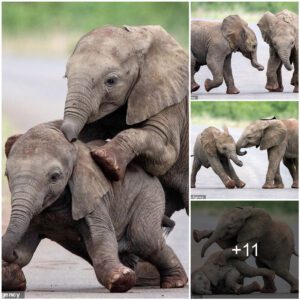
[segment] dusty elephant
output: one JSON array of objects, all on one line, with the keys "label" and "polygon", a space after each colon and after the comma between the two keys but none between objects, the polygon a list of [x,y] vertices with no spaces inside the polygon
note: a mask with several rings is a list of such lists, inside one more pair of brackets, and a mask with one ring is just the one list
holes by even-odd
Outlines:
[{"label": "dusty elephant", "polygon": [[[210,246],[216,242],[222,248],[226,259],[233,258],[237,258],[243,260],[247,259],[245,244],[249,244],[249,250],[250,256],[255,250],[251,247],[257,243],[257,252],[256,263],[258,267],[268,268],[275,271],[274,272],[280,277],[289,283],[291,287],[291,292],[298,292],[298,279],[293,276],[289,271],[290,265],[290,261],[292,254],[298,255],[295,249],[295,245],[293,233],[288,224],[274,219],[264,209],[244,207],[231,209],[223,213],[219,220],[215,230],[193,230],[194,241],[200,242],[203,238],[209,238],[204,244],[201,251],[202,258]],[[276,291],[276,287],[273,280],[265,276],[264,279],[264,286],[261,292],[272,293]],[[242,250],[236,255],[232,250],[236,245]]]},{"label": "dusty elephant", "polygon": [[[275,276],[274,272],[266,268],[256,268],[250,266],[245,262],[235,258],[227,259],[219,257],[223,255],[223,251],[219,251],[210,255],[202,266],[194,271],[191,276],[191,289],[193,294],[200,294],[204,295],[217,294],[246,294],[255,292],[259,292],[262,289],[256,280],[251,283],[246,285],[243,282],[245,277],[249,277],[264,276],[273,280]],[[225,260],[225,263],[220,265],[219,262]]]},{"label": "dusty elephant", "polygon": [[264,40],[269,46],[270,55],[267,68],[267,82],[265,88],[271,92],[282,92],[284,88],[282,82],[281,68],[283,64],[287,70],[291,71],[294,64],[294,70],[291,83],[294,87],[294,92],[298,92],[298,70],[299,66],[298,57],[298,17],[296,14],[285,9],[282,11],[275,14],[275,15],[269,12],[266,12],[257,24],[262,34]]},{"label": "dusty elephant", "polygon": [[237,152],[240,156],[246,154],[246,151],[242,153],[241,149],[255,146],[260,148],[260,150],[267,150],[269,163],[265,181],[263,188],[269,189],[272,188],[285,188],[280,174],[280,162],[283,161],[284,165],[288,168],[293,180],[292,188],[298,188],[298,120],[292,119],[281,120],[274,118],[263,119],[250,123],[244,130],[241,136],[237,142]]},{"label": "dusty elephant", "polygon": [[67,64],[66,75],[68,82],[68,92],[65,105],[64,118],[61,129],[69,141],[76,139],[86,124],[94,127],[94,131],[103,131],[97,125],[99,120],[112,118],[118,119],[103,130],[110,133],[111,141],[104,145],[93,150],[92,154],[103,170],[113,181],[122,179],[128,163],[134,159],[142,160],[143,168],[149,173],[160,178],[167,194],[172,194],[172,198],[179,198],[181,202],[181,208],[188,210],[188,107],[187,103],[188,85],[188,56],[179,44],[163,29],[159,26],[123,27],[113,27],[109,26],[96,29],[83,36],[79,41]]},{"label": "dusty elephant", "polygon": [[242,55],[251,60],[252,66],[260,71],[261,71],[265,68],[257,62],[257,40],[254,32],[248,26],[248,24],[237,15],[230,15],[224,19],[222,23],[202,21],[193,21],[191,27],[191,70],[192,84],[191,88],[192,92],[198,90],[199,86],[194,79],[194,74],[200,70],[200,66],[207,65],[212,74],[214,80],[206,79],[205,84],[206,92],[221,85],[224,77],[227,88],[227,94],[237,94],[239,92],[234,83],[231,66],[231,61],[232,53],[237,51],[242,53]]},{"label": "dusty elephant", "polygon": [[231,159],[237,166],[242,166],[243,164],[239,159],[236,152],[236,145],[234,140],[225,126],[223,132],[214,127],[207,127],[202,133],[197,136],[194,146],[194,157],[191,175],[191,187],[195,188],[196,176],[202,165],[207,168],[211,167],[215,173],[219,176],[226,188],[243,188],[245,184],[237,175],[230,161]]},{"label": "dusty elephant", "polygon": [[[61,122],[53,122],[35,126],[24,134],[11,137],[6,144],[5,150],[8,156],[6,168],[6,172],[11,193],[12,210],[9,224],[2,240],[2,259],[6,262],[3,266],[3,289],[25,289],[25,283],[21,268],[28,264],[42,238],[49,238],[92,264],[99,282],[112,292],[125,292],[135,284],[135,267],[139,258],[152,263],[160,272],[161,288],[183,287],[188,282],[185,272],[173,250],[166,245],[161,226],[164,209],[164,191],[158,179],[145,173],[139,166],[129,165],[123,181],[113,182],[108,181],[90,155],[90,146],[104,144],[101,140],[86,145],[79,141],[70,144],[59,129]],[[10,281],[11,274],[17,274],[19,281]]]}]

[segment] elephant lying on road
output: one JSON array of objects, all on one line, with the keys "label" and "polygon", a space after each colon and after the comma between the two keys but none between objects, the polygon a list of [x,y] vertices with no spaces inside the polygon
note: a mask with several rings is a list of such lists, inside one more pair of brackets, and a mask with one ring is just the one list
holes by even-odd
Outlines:
[{"label": "elephant lying on road", "polygon": [[[244,247],[248,242],[250,256],[254,250],[252,246],[257,243],[257,253],[256,262],[257,266],[274,270],[276,274],[290,284],[292,293],[298,292],[298,279],[293,276],[289,271],[290,265],[290,261],[292,254],[298,255],[295,250],[295,245],[293,233],[291,229],[286,223],[275,220],[263,209],[257,208],[237,208],[231,209],[222,214],[217,225],[215,230],[193,230],[194,241],[200,242],[204,238],[209,238],[202,247],[201,256],[203,257],[210,246],[216,242],[222,248],[226,259],[235,258],[243,260],[247,259],[246,250]],[[276,288],[273,280],[268,277],[264,277],[264,286],[261,292],[271,293],[275,292]],[[236,245],[242,250],[236,255],[232,250]],[[220,265],[225,263],[221,261]]]},{"label": "elephant lying on road", "polygon": [[[260,285],[255,281],[250,284],[244,285],[243,282],[245,277],[249,277],[264,276],[272,281],[275,276],[274,272],[265,268],[256,268],[249,266],[246,262],[233,258],[229,259],[221,258],[219,257],[223,255],[223,251],[219,251],[210,255],[202,266],[194,271],[191,276],[191,289],[193,294],[209,295],[212,294],[246,294],[260,291],[261,289]],[[225,264],[219,264],[219,262],[225,260]]]},{"label": "elephant lying on road", "polygon": [[155,176],[159,176],[164,188],[175,197],[180,199],[181,208],[189,209],[188,186],[188,83],[189,78],[188,65],[188,56],[175,39],[159,26],[121,27],[106,26],[92,31],[83,36],[77,44],[67,64],[66,75],[68,82],[68,92],[65,105],[64,118],[61,130],[69,141],[75,140],[86,124],[95,123],[94,130],[100,132],[104,128],[97,128],[97,121],[109,116],[119,116],[115,122],[110,122],[110,127],[104,129],[111,134],[111,141],[100,147],[93,148],[92,155],[110,179],[119,180],[124,177],[127,164],[135,158],[142,160],[143,168],[149,173]]},{"label": "elephant lying on road", "polygon": [[294,92],[298,92],[298,71],[299,67],[298,56],[298,16],[294,13],[285,9],[282,11],[275,14],[275,15],[267,11],[257,24],[261,31],[264,41],[270,46],[270,55],[267,70],[267,78],[266,89],[272,92],[281,92],[284,90],[282,83],[281,71],[282,63],[287,70],[292,70],[292,63],[294,66],[294,70],[291,83],[294,87]]},{"label": "elephant lying on road", "polygon": [[[185,272],[173,250],[166,245],[161,226],[165,205],[164,192],[158,179],[145,173],[139,166],[128,165],[124,180],[110,183],[105,177],[90,155],[90,146],[104,144],[99,140],[86,145],[81,142],[69,143],[60,130],[60,122],[51,122],[34,127],[22,135],[11,137],[6,144],[7,161],[6,172],[11,192],[12,211],[10,221],[2,242],[2,257],[5,262],[3,272],[4,284],[3,289],[11,288],[12,283],[7,280],[17,265],[22,268],[29,263],[41,239],[46,237],[55,241],[71,252],[83,258],[93,265],[98,281],[112,292],[125,292],[135,285],[135,266],[139,257],[151,263],[160,271],[161,288],[183,287],[188,282]],[[24,280],[12,288],[24,288]]]},{"label": "elephant lying on road", "polygon": [[264,67],[257,62],[257,40],[254,32],[248,26],[248,24],[237,15],[232,15],[225,18],[222,23],[202,21],[193,21],[191,27],[191,68],[192,84],[191,88],[192,92],[198,90],[199,86],[194,79],[194,74],[199,71],[200,67],[206,64],[213,76],[213,80],[207,79],[206,78],[205,85],[206,92],[221,85],[224,77],[227,88],[227,94],[238,94],[239,90],[235,86],[231,68],[231,61],[232,53],[237,51],[242,53],[242,55],[251,60],[251,65],[260,71],[264,70]]},{"label": "elephant lying on road", "polygon": [[231,160],[240,167],[244,164],[237,157],[235,141],[229,133],[227,128],[224,126],[224,132],[222,132],[218,129],[214,127],[207,127],[202,133],[197,136],[194,148],[194,157],[191,176],[191,187],[195,189],[196,175],[202,165],[207,168],[212,167],[213,171],[218,175],[226,187],[227,188],[243,188],[246,184],[239,179],[230,161]]},{"label": "elephant lying on road", "polygon": [[255,146],[260,148],[260,150],[267,150],[269,163],[268,170],[266,176],[266,180],[263,186],[264,189],[277,188],[285,188],[280,174],[280,162],[283,161],[284,165],[288,168],[293,180],[292,188],[298,188],[298,120],[293,119],[279,120],[274,117],[270,119],[263,119],[250,123],[244,130],[237,143],[237,151],[238,155],[244,155],[248,152],[241,152],[241,148],[247,148]]}]

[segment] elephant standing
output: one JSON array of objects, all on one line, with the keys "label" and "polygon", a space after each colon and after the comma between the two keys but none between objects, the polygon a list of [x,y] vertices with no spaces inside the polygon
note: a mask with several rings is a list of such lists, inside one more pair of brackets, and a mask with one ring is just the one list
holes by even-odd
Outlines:
[{"label": "elephant standing", "polygon": [[[298,255],[295,250],[295,245],[293,233],[291,229],[286,223],[275,220],[264,209],[244,207],[246,208],[237,208],[231,209],[222,214],[217,225],[215,230],[194,230],[193,234],[195,241],[199,242],[204,238],[209,238],[202,247],[201,256],[203,257],[210,246],[215,242],[223,249],[224,259],[236,258],[243,260],[247,259],[245,244],[248,244],[250,256],[255,250],[251,247],[257,243],[257,251],[256,262],[257,266],[274,270],[277,275],[289,283],[291,287],[291,292],[298,292],[298,279],[293,276],[289,271],[290,265],[290,261],[292,254]],[[261,292],[271,293],[275,292],[276,288],[273,280],[268,277],[264,276],[264,286]],[[232,250],[236,245],[242,250],[236,255]],[[224,265],[224,261],[219,263]]]},{"label": "elephant standing", "polygon": [[207,127],[202,133],[197,136],[194,148],[194,157],[191,176],[191,187],[195,189],[196,176],[202,165],[207,168],[212,167],[213,171],[219,176],[226,188],[243,188],[245,184],[237,175],[230,161],[231,160],[240,167],[244,164],[238,159],[236,151],[236,145],[234,140],[225,126],[223,132],[214,127]]},{"label": "elephant standing", "polygon": [[[187,277],[181,264],[173,250],[166,245],[161,225],[165,207],[164,191],[158,179],[149,175],[136,165],[128,165],[123,181],[113,182],[108,181],[90,155],[90,147],[103,144],[100,140],[86,145],[81,142],[69,143],[59,129],[61,122],[54,122],[39,125],[31,129],[24,134],[11,137],[6,144],[5,149],[8,156],[6,169],[11,195],[12,209],[10,221],[2,240],[3,278],[3,289],[25,289],[26,283],[21,269],[29,263],[42,238],[48,238],[55,241],[68,250],[88,261],[94,268],[98,281],[112,292],[125,292],[135,285],[135,267],[139,258],[152,263],[160,273],[160,283],[162,288],[182,287],[187,283]],[[16,274],[18,280],[11,274]]]},{"label": "elephant standing", "polygon": [[[255,292],[259,292],[261,288],[257,281],[253,281],[252,283],[245,285],[243,283],[245,277],[249,277],[264,276],[273,280],[275,276],[274,272],[265,268],[256,268],[249,266],[246,262],[233,258],[229,259],[221,258],[219,257],[223,255],[223,251],[219,251],[210,255],[202,266],[194,271],[191,276],[191,289],[193,294],[209,295],[214,294],[246,294]],[[218,262],[225,260],[225,264],[221,264]]]},{"label": "elephant standing", "polygon": [[231,61],[232,53],[237,51],[242,53],[242,55],[251,60],[252,66],[260,71],[261,71],[265,68],[257,62],[257,40],[255,34],[248,26],[248,24],[237,15],[230,15],[224,19],[222,23],[202,21],[193,21],[191,27],[191,70],[192,84],[191,88],[192,92],[198,90],[199,86],[194,79],[194,74],[200,70],[200,66],[207,65],[212,74],[214,80],[206,79],[205,84],[206,92],[221,85],[224,77],[227,88],[227,94],[238,94],[239,92],[234,83],[231,66]]},{"label": "elephant standing", "polygon": [[244,130],[237,143],[237,153],[240,155],[245,155],[246,151],[241,153],[241,148],[247,148],[255,146],[260,148],[260,150],[268,150],[268,156],[269,164],[265,182],[263,188],[267,189],[274,188],[285,188],[280,174],[280,162],[283,161],[284,165],[288,168],[293,180],[292,188],[298,188],[298,120],[292,119],[280,120],[275,118],[263,119],[250,123]]},{"label": "elephant standing", "polygon": [[266,12],[257,24],[262,34],[264,40],[269,46],[270,57],[269,57],[267,69],[267,82],[265,88],[271,92],[282,92],[284,88],[282,82],[281,68],[283,64],[287,70],[292,71],[292,63],[294,66],[294,70],[291,83],[294,87],[294,92],[298,92],[298,72],[299,68],[298,55],[298,17],[296,14],[285,9],[282,11],[275,14],[275,15],[269,12]]},{"label": "elephant standing", "polygon": [[94,131],[102,131],[104,127],[97,128],[98,121],[104,118],[117,118],[116,122],[110,122],[110,127],[104,128],[105,133],[109,131],[111,140],[107,144],[93,149],[92,154],[108,177],[115,181],[123,179],[127,164],[134,159],[140,160],[145,170],[152,175],[159,176],[167,195],[181,205],[177,209],[188,208],[189,204],[188,193],[188,80],[188,56],[178,43],[164,30],[160,26],[118,27],[107,26],[93,30],[82,37],[77,44],[67,64],[66,75],[68,82],[68,92],[65,105],[64,118],[61,130],[69,141],[76,140],[85,125],[93,125]]}]

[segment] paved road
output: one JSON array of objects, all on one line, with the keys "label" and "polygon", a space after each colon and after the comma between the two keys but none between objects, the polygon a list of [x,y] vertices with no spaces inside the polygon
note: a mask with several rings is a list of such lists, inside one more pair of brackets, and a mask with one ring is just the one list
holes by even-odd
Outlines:
[{"label": "paved road", "polygon": [[[286,188],[284,189],[276,189],[266,190],[261,188],[264,183],[266,173],[268,165],[267,155],[267,151],[261,151],[254,147],[247,149],[247,154],[240,158],[244,164],[241,168],[233,164],[237,174],[247,185],[242,189],[226,189],[221,181],[211,168],[207,169],[203,167],[199,170],[196,180],[196,188],[191,190],[192,197],[198,197],[204,195],[208,199],[281,199],[285,200],[290,199],[298,199],[298,190],[290,188],[292,181],[290,174],[286,167],[281,162],[281,175]],[[190,125],[190,153],[193,153],[193,148],[197,135],[203,131],[208,126],[200,125]],[[236,142],[244,129],[229,128],[230,133]],[[190,166],[192,166],[193,158],[190,158]]]},{"label": "paved road", "polygon": [[[213,216],[209,214],[204,213],[198,209],[194,209],[191,213],[191,230],[196,229],[214,229],[218,221],[218,216]],[[276,294],[262,294],[258,293],[252,294],[252,297],[249,295],[245,295],[235,296],[234,298],[254,298],[253,295],[256,298],[298,298],[297,294],[293,294],[289,293],[290,288],[288,284],[282,279],[276,276],[275,280],[275,284],[277,288]],[[192,238],[191,245],[191,271],[193,271],[202,265],[209,255],[221,249],[218,245],[214,244],[207,250],[206,254],[204,259],[201,258],[200,254],[204,241],[200,242],[200,244],[196,243]],[[298,278],[298,259],[294,254],[291,259],[290,270],[291,273]],[[298,224],[295,222],[290,222],[289,224],[293,231],[295,239],[295,244],[297,248],[298,242]],[[245,283],[250,283],[255,280],[259,282],[260,285],[263,285],[263,281],[259,276],[254,279],[246,278]],[[256,266],[253,256],[246,261],[249,265]],[[217,298],[228,298],[232,298],[227,295],[217,295]],[[216,298],[214,297],[210,296],[206,298]]]},{"label": "paved road", "polygon": [[231,100],[233,99],[238,100],[242,99],[265,100],[269,99],[272,100],[296,100],[298,95],[299,94],[292,93],[293,87],[289,83],[292,76],[292,72],[287,70],[283,67],[282,75],[284,88],[284,93],[271,93],[264,89],[266,82],[266,70],[269,53],[269,47],[262,39],[258,26],[251,24],[250,26],[255,32],[258,42],[258,60],[265,68],[265,70],[261,72],[251,66],[250,60],[242,56],[242,53],[233,53],[232,58],[232,71],[236,86],[240,90],[240,94],[236,95],[226,95],[226,86],[224,82],[220,87],[214,89],[207,93],[204,88],[204,81],[208,78],[212,79],[212,75],[207,66],[202,66],[199,72],[195,74],[196,82],[201,85],[199,90],[192,94],[195,100],[215,100],[226,99]]},{"label": "paved road", "polygon": [[[3,72],[2,80],[3,96],[3,104],[2,108],[3,114],[12,124],[13,128],[18,132],[23,132],[35,125],[44,122],[62,118],[66,91],[66,81],[63,77],[65,70],[66,59],[61,59],[26,57],[20,57],[4,55],[2,60]],[[100,287],[90,266],[81,259],[71,254],[51,241],[47,240],[42,242],[34,256],[33,261],[25,269],[29,291],[25,297],[42,298],[40,297],[65,298],[77,297],[84,298],[91,298],[103,296],[113,298],[121,297],[146,298],[183,298],[188,296],[188,288],[167,290],[135,288],[125,295],[107,294],[106,290]],[[184,211],[175,215],[176,228],[169,236],[167,240],[179,257],[183,265],[188,273],[189,244],[188,233],[189,220]],[[8,209],[6,214],[3,218],[4,223],[8,221]]]}]

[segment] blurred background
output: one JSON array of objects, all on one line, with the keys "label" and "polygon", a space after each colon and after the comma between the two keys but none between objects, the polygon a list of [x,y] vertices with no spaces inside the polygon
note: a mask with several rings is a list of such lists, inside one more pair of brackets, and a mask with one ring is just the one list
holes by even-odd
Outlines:
[{"label": "blurred background", "polygon": [[[295,248],[298,253],[298,201],[212,201],[208,202],[202,201],[191,201],[191,272],[202,265],[209,255],[222,249],[218,245],[214,244],[208,250],[204,258],[201,259],[200,253],[205,240],[197,244],[193,239],[192,234],[193,229],[206,230],[204,229],[213,230],[216,226],[220,217],[225,211],[235,207],[252,207],[263,208],[271,215],[273,219],[285,222],[290,226],[293,232],[295,241]],[[283,280],[276,275],[275,282],[277,289],[276,294],[254,294],[256,297],[252,295],[250,298],[297,298],[297,294],[290,294],[289,292],[290,286]],[[290,271],[294,276],[298,277],[298,257],[292,255],[290,267]],[[246,278],[245,283],[250,283],[256,280],[263,286],[263,280],[259,277],[254,278]],[[256,266],[254,258],[250,257],[247,261],[248,264],[252,266]],[[223,298],[219,294],[218,298]],[[235,296],[234,298],[239,298],[239,296]],[[241,296],[240,297],[245,298],[245,296]],[[196,295],[195,298],[199,298]]]},{"label": "blurred background", "polygon": [[[189,3],[157,2],[109,2],[4,2],[2,6],[2,131],[2,183],[3,188],[2,207],[2,227],[4,231],[9,220],[10,208],[10,195],[7,184],[7,180],[3,176],[5,168],[4,144],[8,136],[24,132],[36,124],[62,118],[66,93],[67,81],[63,77],[67,60],[75,45],[82,35],[95,28],[105,25],[161,25],[188,51]],[[29,288],[44,291],[35,297],[47,297],[46,290],[50,287],[54,290],[73,290],[77,288],[100,288],[93,271],[88,264],[49,241],[43,241],[34,256],[32,264],[25,268],[25,274],[28,280]],[[186,234],[189,222],[186,213],[182,211],[175,216],[176,228],[168,238],[169,243],[178,254],[188,272],[188,238]],[[189,289],[182,289],[182,291],[171,296],[185,298]],[[76,271],[67,275],[63,272],[57,272],[62,266],[67,271],[69,267]],[[89,294],[89,297],[100,296],[95,294]],[[60,294],[62,299],[67,294]],[[52,292],[48,297],[54,297]],[[47,278],[44,277],[47,269]]]}]

